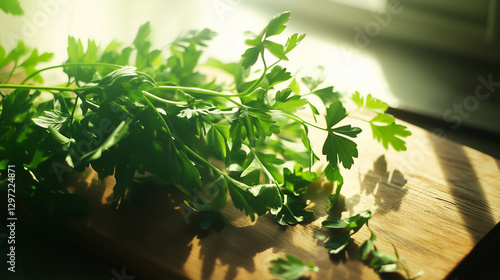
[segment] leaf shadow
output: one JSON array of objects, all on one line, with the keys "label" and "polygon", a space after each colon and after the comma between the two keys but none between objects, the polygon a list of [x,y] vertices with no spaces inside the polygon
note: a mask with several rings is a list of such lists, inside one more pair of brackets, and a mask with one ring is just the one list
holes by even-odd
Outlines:
[{"label": "leaf shadow", "polygon": [[156,278],[160,275],[166,276],[170,279],[186,279],[184,266],[190,255],[193,247],[190,243],[197,233],[193,228],[187,225],[178,209],[183,200],[182,194],[176,188],[157,184],[148,180],[135,182],[126,194],[118,210],[111,206],[114,181],[111,177],[99,182],[96,173],[91,170],[83,173],[78,177],[74,178],[71,185],[75,194],[83,195],[89,202],[88,215],[82,219],[70,221],[69,227],[75,237],[84,248],[102,256],[117,265],[130,268],[132,274],[138,275],[145,279]]},{"label": "leaf shadow", "polygon": [[256,256],[265,251],[271,249],[273,253],[285,252],[298,256],[311,256],[310,252],[294,243],[290,242],[295,234],[299,234],[304,229],[304,225],[284,226],[277,224],[274,216],[268,214],[258,217],[257,222],[250,224],[241,221],[241,218],[234,219],[234,211],[229,214],[230,223],[219,233],[213,232],[198,235],[199,243],[201,247],[200,256],[202,260],[201,275],[201,279],[213,279],[220,276],[215,274],[215,267],[219,265],[218,262],[227,267],[224,277],[226,280],[238,278],[238,268],[242,268],[251,273],[255,272],[258,268],[256,265]]},{"label": "leaf shadow", "polygon": [[381,207],[376,213],[382,215],[392,211],[398,211],[400,208],[402,200],[408,193],[408,189],[404,188],[407,182],[407,180],[402,172],[397,169],[388,172],[387,163],[384,155],[382,155],[373,163],[373,169],[368,171],[365,175],[360,185],[361,193],[368,195],[372,195],[375,199],[375,204]]}]

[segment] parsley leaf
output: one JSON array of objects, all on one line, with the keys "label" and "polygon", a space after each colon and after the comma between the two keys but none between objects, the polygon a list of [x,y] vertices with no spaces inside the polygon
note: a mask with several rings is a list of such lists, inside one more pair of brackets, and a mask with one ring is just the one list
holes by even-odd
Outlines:
[{"label": "parsley leaf", "polygon": [[291,225],[299,223],[310,217],[315,213],[311,210],[306,210],[307,204],[301,199],[296,197],[292,195],[284,194],[283,197],[283,207],[277,212],[271,212],[276,215],[276,219],[280,225]]},{"label": "parsley leaf", "polygon": [[325,241],[324,247],[328,249],[330,254],[337,254],[343,250],[348,244],[350,240],[350,232],[348,231],[343,231],[343,232],[333,237],[328,239],[326,243]]},{"label": "parsley leaf", "polygon": [[13,15],[23,15],[24,13],[23,9],[22,9],[18,0],[2,0],[0,3],[0,9],[2,9],[5,13],[9,13]]},{"label": "parsley leaf", "polygon": [[293,170],[293,174],[288,168],[284,168],[284,183],[283,188],[291,193],[296,196],[304,196],[308,186],[319,177],[316,173],[309,171],[304,171],[300,165],[294,165]]},{"label": "parsley leaf", "polygon": [[288,38],[286,43],[285,46],[284,53],[286,54],[293,50],[301,41],[305,38],[306,34],[303,34],[299,36],[297,32],[290,37]]},{"label": "parsley leaf", "polygon": [[361,96],[360,92],[356,92],[350,97],[359,107],[363,107],[378,113],[373,119],[369,121],[373,133],[373,137],[383,145],[386,150],[390,145],[397,151],[406,151],[405,141],[401,138],[409,137],[411,133],[405,126],[395,123],[395,119],[393,116],[383,113],[388,109],[388,105],[382,101],[375,98],[370,94],[365,97]]},{"label": "parsley leaf", "polygon": [[289,22],[290,16],[290,12],[285,12],[276,16],[270,21],[265,30],[266,30],[266,35],[265,33],[266,38],[271,36],[278,35],[285,30],[286,26],[285,23]]},{"label": "parsley leaf", "polygon": [[370,121],[370,125],[372,129],[373,133],[373,137],[383,144],[383,145],[386,150],[390,144],[396,151],[406,151],[405,141],[400,138],[409,137],[412,133],[407,130],[406,126],[396,124],[393,116],[381,113],[380,113]]},{"label": "parsley leaf", "polygon": [[290,88],[286,88],[283,90],[279,91],[276,93],[275,102],[272,106],[271,108],[273,109],[280,110],[290,113],[294,113],[305,105],[308,104],[308,100],[302,99],[300,95],[291,95],[292,93],[292,89]]},{"label": "parsley leaf", "polygon": [[48,128],[49,126],[53,126],[55,129],[59,131],[67,125],[70,120],[69,119],[69,115],[58,110],[52,110],[50,111],[45,111],[45,116],[41,116],[37,118],[34,118],[33,121],[39,126],[44,128]]},{"label": "parsley leaf", "polygon": [[384,102],[380,100],[375,98],[370,94],[368,94],[365,98],[361,96],[361,94],[360,93],[356,91],[351,97],[354,102],[359,106],[357,107],[362,107],[378,112],[384,112],[388,109],[388,105]]},{"label": "parsley leaf", "polygon": [[[348,244],[352,235],[356,233],[371,218],[373,213],[373,212],[379,207],[375,206],[354,216],[342,219],[335,218],[331,218],[326,220],[322,222],[322,226],[326,228],[343,229],[347,229],[340,233],[328,239],[324,246],[328,249],[330,254],[337,254],[343,250]],[[367,254],[364,251],[363,254]]]},{"label": "parsley leaf", "polygon": [[305,272],[310,271],[316,272],[319,271],[319,268],[315,266],[311,261],[306,264],[300,259],[294,256],[288,254],[283,258],[278,258],[271,261],[271,266],[269,270],[272,274],[285,280],[292,280],[299,279]]},{"label": "parsley leaf", "polygon": [[242,65],[244,68],[248,68],[256,63],[258,59],[260,53],[262,49],[262,46],[256,46],[258,47],[253,47],[246,50],[242,56]]},{"label": "parsley leaf", "polygon": [[366,224],[372,216],[373,212],[379,207],[375,206],[362,212],[354,216],[342,219],[332,218],[326,220],[322,222],[322,226],[328,228],[335,228],[340,229],[340,228],[352,230],[354,234],[365,224]]},{"label": "parsley leaf", "polygon": [[327,138],[324,143],[322,151],[330,163],[336,166],[339,161],[345,168],[349,169],[354,162],[353,158],[357,158],[358,156],[357,144],[351,140],[337,134],[342,134],[351,137],[356,137],[361,132],[360,128],[348,126],[344,126],[333,129],[332,128],[347,116],[346,110],[343,106],[341,102],[338,100],[330,104],[330,105],[327,109],[325,117],[329,131]]},{"label": "parsley leaf", "polygon": [[335,164],[338,162],[342,163],[343,167],[348,169],[352,166],[354,162],[353,158],[357,158],[358,156],[357,144],[351,140],[333,133],[329,133],[323,147],[322,151],[325,156],[329,162]]}]

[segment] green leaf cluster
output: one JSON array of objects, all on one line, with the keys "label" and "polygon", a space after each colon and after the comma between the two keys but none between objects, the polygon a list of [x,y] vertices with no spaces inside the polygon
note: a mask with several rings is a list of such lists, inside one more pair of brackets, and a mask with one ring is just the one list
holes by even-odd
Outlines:
[{"label": "green leaf cluster", "polygon": [[288,60],[287,54],[293,50],[304,38],[305,34],[300,35],[296,33],[289,37],[284,45],[269,40],[270,37],[281,34],[286,28],[286,24],[290,18],[290,12],[286,12],[280,14],[273,18],[265,28],[258,35],[254,34],[250,34],[250,38],[244,42],[252,48],[247,49],[242,56],[242,65],[244,68],[248,68],[256,63],[260,56],[264,57],[264,50],[269,51],[274,56],[280,60]]},{"label": "green leaf cluster", "polygon": [[12,76],[21,72],[21,71],[29,75],[33,75],[32,77],[36,82],[43,83],[43,80],[41,76],[37,74],[36,66],[40,63],[47,62],[52,58],[53,54],[51,53],[45,53],[39,54],[38,49],[33,49],[25,45],[26,44],[21,39],[17,43],[16,47],[7,53],[4,47],[0,44],[0,69],[4,70],[7,74],[0,74],[0,83],[8,83]]},{"label": "green leaf cluster", "polygon": [[369,239],[365,240],[359,248],[358,255],[358,259],[364,262],[378,273],[403,272],[407,279],[415,279],[422,275],[423,271],[411,276],[407,267],[404,259],[400,257],[395,246],[393,245],[395,256],[395,258],[387,254],[377,250],[375,246],[376,236],[375,232],[368,226],[369,221],[372,217],[378,206],[374,206],[356,215],[342,219],[336,218],[330,218],[322,222],[323,228],[338,229],[342,230],[342,231],[329,238],[324,245],[329,251],[330,254],[338,254],[343,251],[350,241],[353,235],[361,229],[365,225],[367,226],[371,234]]},{"label": "green leaf cluster", "polygon": [[337,254],[343,250],[348,244],[350,240],[352,235],[359,231],[363,225],[367,224],[373,213],[373,212],[379,207],[375,206],[354,216],[342,219],[335,218],[331,218],[326,220],[322,222],[322,226],[326,228],[341,229],[345,229],[345,230],[331,238],[325,243],[325,247],[329,250],[330,254]]},{"label": "green leaf cluster", "polygon": [[[4,48],[0,48],[0,67],[11,64],[27,73],[27,78],[19,85],[0,84],[0,89],[11,88],[14,92],[2,94],[0,105],[0,167],[14,163],[24,168],[26,180],[22,185],[27,197],[35,197],[34,192],[49,197],[66,192],[62,183],[67,174],[93,168],[101,181],[108,176],[115,176],[113,203],[118,208],[134,183],[136,174],[148,174],[161,184],[185,196],[185,206],[198,213],[194,222],[202,229],[222,229],[225,220],[221,212],[229,200],[253,220],[258,216],[270,213],[282,225],[293,225],[312,217],[314,212],[308,209],[307,187],[324,174],[329,181],[336,182],[337,188],[329,199],[332,206],[338,198],[343,182],[341,167],[350,169],[358,155],[357,145],[353,140],[362,130],[347,123],[348,114],[338,93],[331,86],[320,88],[323,77],[296,77],[279,64],[306,36],[292,33],[282,45],[276,38],[284,32],[291,13],[286,12],[275,16],[259,34],[252,34],[246,42],[249,47],[238,62],[224,63],[216,59],[209,59],[204,65],[221,68],[235,78],[227,84],[209,78],[199,70],[205,49],[216,34],[212,30],[189,31],[181,35],[165,48],[158,49],[150,39],[153,30],[148,22],[141,26],[130,44],[113,41],[103,48],[92,39],[85,43],[69,35],[66,63],[35,70],[37,64],[48,60],[51,55],[27,49],[21,41],[7,56]],[[408,133],[385,114],[371,121],[375,138],[400,150]],[[318,129],[328,133],[321,152],[329,163],[321,172],[312,172],[313,164],[320,159],[309,138],[309,129]],[[40,72],[62,70],[67,76],[67,86],[44,85],[39,76]],[[358,105],[381,111],[386,109],[380,101],[356,96]],[[300,113],[307,109],[312,111],[314,119],[321,115],[325,117],[326,127],[303,120]],[[324,106],[324,113],[310,102],[310,96],[318,96]],[[258,70],[252,69],[260,58],[262,65]],[[214,165],[212,160],[218,160],[220,165]],[[252,72],[257,78],[249,78]],[[28,84],[34,81],[42,84]]]},{"label": "green leaf cluster", "polygon": [[271,265],[269,269],[272,274],[285,280],[293,280],[298,279],[304,275],[307,271],[318,272],[319,268],[315,266],[312,262],[305,263],[300,259],[292,255],[288,254],[283,258],[278,258],[271,261]]}]

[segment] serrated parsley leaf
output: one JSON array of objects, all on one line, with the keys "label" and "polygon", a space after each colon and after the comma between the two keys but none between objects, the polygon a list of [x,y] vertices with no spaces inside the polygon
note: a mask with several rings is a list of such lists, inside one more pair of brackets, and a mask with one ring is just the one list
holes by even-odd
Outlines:
[{"label": "serrated parsley leaf", "polygon": [[281,110],[290,113],[294,113],[305,105],[308,104],[308,100],[302,99],[300,95],[291,95],[292,93],[292,89],[290,88],[285,88],[285,89],[277,92],[275,98],[275,102],[272,106],[271,108],[277,110]]},{"label": "serrated parsley leaf", "polygon": [[299,223],[310,217],[314,214],[314,211],[304,209],[308,204],[302,201],[303,200],[298,199],[292,195],[283,194],[283,206],[279,212],[272,214],[276,214],[276,219],[280,225],[291,225]]},{"label": "serrated parsley leaf", "polygon": [[405,141],[401,139],[410,136],[412,133],[408,130],[406,126],[401,125],[395,123],[395,118],[390,115],[380,113],[370,121],[370,125],[372,129],[373,137],[377,140],[382,143],[386,150],[390,144],[396,151],[404,151],[407,149],[405,145]]},{"label": "serrated parsley leaf", "polygon": [[292,173],[288,168],[284,168],[284,181],[283,188],[291,193],[296,196],[304,196],[309,185],[319,177],[316,173],[309,171],[304,171],[300,165],[294,165]]},{"label": "serrated parsley leaf", "polygon": [[266,38],[272,36],[281,34],[286,27],[285,23],[287,23],[290,18],[290,12],[284,12],[274,17],[269,23],[265,29],[266,30],[265,35]]},{"label": "serrated parsley leaf", "polygon": [[213,124],[207,133],[206,140],[208,146],[210,151],[216,156],[220,159],[225,159],[228,153],[229,149],[228,143],[229,129],[229,124],[226,122],[222,122],[224,123]]},{"label": "serrated parsley leaf", "polygon": [[129,128],[132,119],[128,119],[122,121],[113,131],[108,137],[100,146],[93,150],[85,154],[81,158],[81,160],[89,160],[89,161],[97,159],[101,157],[102,153],[117,144],[118,144],[121,139],[127,135]]},{"label": "serrated parsley leaf", "polygon": [[[306,76],[301,78],[302,83],[304,83],[308,89],[312,92],[322,83],[324,82],[325,78],[323,74],[324,68],[323,66],[319,66],[308,72],[313,72],[313,76]],[[324,105],[327,106],[327,104]]]},{"label": "serrated parsley leaf", "polygon": [[270,88],[274,86],[274,85],[288,80],[292,77],[290,72],[287,72],[286,68],[282,68],[281,66],[277,65],[272,68],[270,72],[266,75],[266,78],[268,82],[268,87]]},{"label": "serrated parsley leaf", "polygon": [[53,126],[54,128],[55,129],[59,131],[68,123],[69,119],[69,114],[64,113],[58,110],[53,110],[49,111],[45,111],[45,116],[41,116],[37,118],[34,118],[33,121],[39,126],[44,128],[48,128],[49,126]]},{"label": "serrated parsley leaf", "polygon": [[[42,62],[46,62],[50,60],[53,56],[53,54],[51,53],[43,53],[39,55],[38,54],[38,50],[34,49],[31,54],[31,55],[19,66],[24,68],[27,74],[31,74],[37,71],[36,70],[35,68],[38,63]],[[43,83],[43,79],[40,75],[36,75],[32,78],[36,81],[40,83]]]},{"label": "serrated parsley leaf", "polygon": [[357,144],[351,140],[339,135],[333,133],[329,133],[324,143],[322,151],[323,155],[326,155],[327,159],[330,163],[335,164],[338,162],[342,163],[343,167],[348,169],[352,166],[354,162],[353,158],[357,158],[358,156]]},{"label": "serrated parsley leaf", "polygon": [[350,232],[348,231],[343,231],[343,232],[329,239],[328,240],[324,245],[329,251],[330,254],[337,254],[345,248],[348,244],[350,240]]},{"label": "serrated parsley leaf", "polygon": [[351,137],[355,138],[362,130],[358,127],[353,127],[350,125],[346,125],[344,126],[332,129],[332,131],[337,133],[345,135]]},{"label": "serrated parsley leaf", "polygon": [[287,254],[284,259],[280,258],[272,260],[271,263],[270,271],[272,274],[285,280],[292,280],[299,279],[307,271],[312,271],[316,272],[320,269],[311,262],[306,264],[300,259],[294,256]]},{"label": "serrated parsley leaf", "polygon": [[324,143],[322,151],[323,155],[326,155],[329,162],[335,166],[337,166],[337,162],[340,162],[345,168],[349,169],[354,162],[353,158],[357,158],[358,156],[357,143],[338,134],[342,134],[351,137],[356,137],[361,132],[360,128],[348,125],[331,129],[348,115],[340,100],[336,100],[330,104],[326,111],[325,117],[329,131],[327,138]]},{"label": "serrated parsley leaf", "polygon": [[376,98],[375,98],[370,94],[369,93],[366,97],[362,97],[360,93],[356,91],[352,96],[351,98],[358,106],[359,107],[363,107],[371,110],[377,112],[385,112],[388,108],[388,104]]},{"label": "serrated parsley leaf", "polygon": [[22,9],[18,0],[4,0],[0,1],[0,9],[2,9],[5,13],[9,13],[13,15],[23,15],[24,13],[23,9]]},{"label": "serrated parsley leaf", "polygon": [[255,198],[254,194],[250,191],[250,187],[243,183],[228,176],[225,177],[227,183],[228,189],[233,203],[236,208],[240,210],[245,212],[251,219],[253,222],[255,219],[255,214],[254,210],[251,205],[251,201]]},{"label": "serrated parsley leaf", "polygon": [[340,228],[352,230],[354,234],[365,224],[366,224],[372,216],[373,212],[379,207],[375,206],[362,212],[354,216],[349,217],[341,219],[335,218],[331,218],[326,220],[322,222],[322,226],[328,228],[335,228],[340,229]]},{"label": "serrated parsley leaf", "polygon": [[306,34],[303,34],[299,36],[297,32],[287,39],[286,45],[285,43],[284,53],[286,54],[290,52],[292,50],[305,38]]},{"label": "serrated parsley leaf", "polygon": [[347,113],[341,102],[337,100],[329,105],[327,109],[325,117],[327,124],[327,128],[331,128],[342,120],[346,117],[347,117]]},{"label": "serrated parsley leaf", "polygon": [[257,60],[261,51],[261,47],[257,46],[258,47],[253,47],[246,50],[242,56],[242,67],[244,68],[248,68],[256,63]]},{"label": "serrated parsley leaf", "polygon": [[266,184],[264,185],[259,185],[255,186],[250,189],[255,195],[255,199],[252,204],[253,207],[258,215],[264,215],[268,210],[275,211],[279,211],[283,205],[283,202],[278,187],[274,184]]},{"label": "serrated parsley leaf", "polygon": [[277,158],[276,155],[257,152],[252,151],[248,156],[243,166],[245,169],[241,175],[241,177],[244,177],[251,173],[258,172],[262,171],[267,183],[283,183],[283,176],[277,167],[285,162],[281,159]]},{"label": "serrated parsley leaf", "polygon": [[328,107],[333,103],[339,100],[341,96],[339,92],[335,91],[333,85],[328,87],[316,90],[312,93],[318,96],[322,101],[326,108],[327,107]]},{"label": "serrated parsley leaf", "polygon": [[288,58],[286,57],[283,45],[267,40],[266,39],[263,43],[264,48],[266,49],[272,54],[278,58],[282,60],[288,60]]}]

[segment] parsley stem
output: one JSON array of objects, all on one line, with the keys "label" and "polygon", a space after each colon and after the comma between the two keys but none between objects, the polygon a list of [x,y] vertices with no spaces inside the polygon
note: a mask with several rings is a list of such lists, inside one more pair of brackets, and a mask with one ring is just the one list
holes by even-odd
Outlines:
[{"label": "parsley stem", "polygon": [[354,116],[350,114],[346,117],[348,117],[354,119],[359,120],[370,123],[371,122],[367,120],[356,116]]},{"label": "parsley stem", "polygon": [[159,89],[160,90],[180,90],[188,92],[205,94],[214,96],[227,97],[237,97],[241,94],[227,94],[215,91],[200,88],[192,87],[172,86],[157,86],[149,90]]},{"label": "parsley stem", "polygon": [[167,104],[171,104],[180,106],[184,106],[189,105],[185,102],[178,102],[161,98],[146,91],[142,91],[146,96],[161,102]]},{"label": "parsley stem", "polygon": [[18,65],[18,61],[16,59],[14,65],[14,66],[11,72],[10,72],[8,77],[6,81],[7,82],[11,79]]},{"label": "parsley stem", "polygon": [[[193,151],[190,147],[186,145],[178,138],[176,138],[176,142],[177,141],[182,145],[183,149],[189,153],[197,159],[212,169],[219,174],[226,176],[227,174],[224,173],[201,156],[197,153]],[[145,98],[144,98],[148,106],[149,106],[155,110],[158,117],[161,121],[167,132],[173,136],[170,128],[163,117],[156,109],[150,101],[149,99]],[[155,96],[151,94],[147,95],[152,97]],[[148,92],[143,92],[146,93]],[[169,100],[164,100],[167,101]]]},{"label": "parsley stem", "polygon": [[72,92],[78,91],[82,91],[90,89],[98,88],[98,86],[91,86],[75,88],[67,87],[47,86],[24,85],[9,84],[0,84],[0,88],[22,89],[32,90],[36,90],[53,91],[51,90],[60,91],[74,91]]},{"label": "parsley stem", "polygon": [[264,65],[264,70],[262,74],[259,78],[259,79],[254,82],[249,88],[241,93],[238,94],[238,96],[243,96],[248,94],[253,91],[258,84],[262,82],[262,81],[266,75],[268,70],[273,67],[281,61],[281,59],[277,61],[268,67],[267,67],[265,62],[263,53],[261,53],[261,55]]},{"label": "parsley stem", "polygon": [[114,64],[104,63],[66,63],[64,64],[63,64],[47,67],[36,71],[24,79],[20,84],[23,84],[36,75],[44,71],[58,68],[67,67],[91,66],[101,67],[114,68],[118,69],[124,66]]},{"label": "parsley stem", "polygon": [[77,94],[74,105],[72,109],[71,114],[68,120],[68,133],[70,137],[71,139],[72,137],[72,126],[74,118],[74,116],[78,103],[78,101],[80,97]]},{"label": "parsley stem", "polygon": [[327,131],[327,132],[330,131],[328,128],[324,128],[311,123],[306,121],[302,119],[296,115],[285,112],[284,111],[272,110],[272,113],[284,116],[290,119],[301,123],[302,124],[315,128],[320,130]]}]

